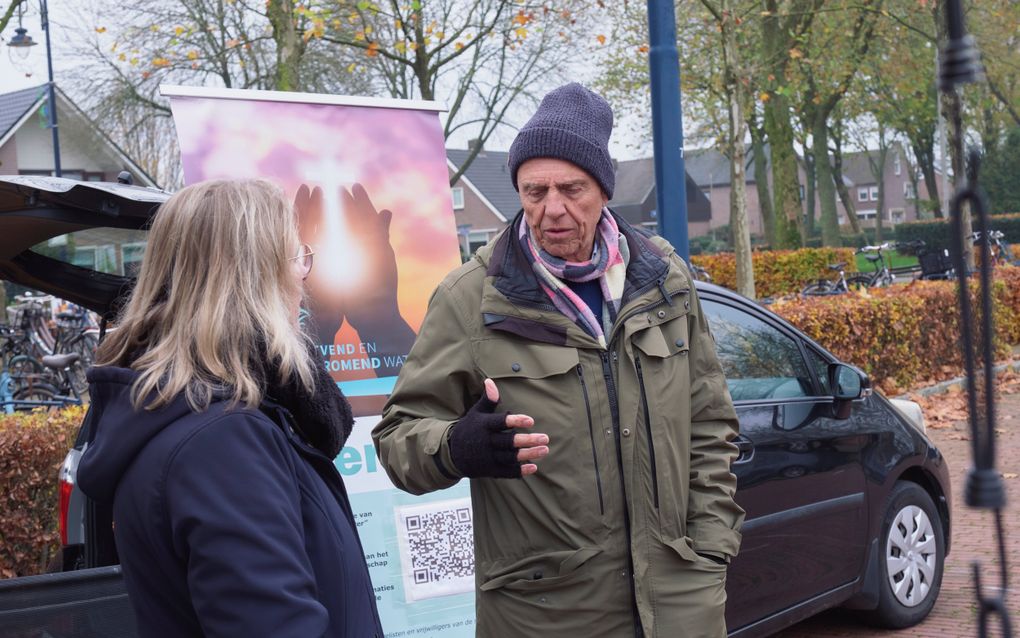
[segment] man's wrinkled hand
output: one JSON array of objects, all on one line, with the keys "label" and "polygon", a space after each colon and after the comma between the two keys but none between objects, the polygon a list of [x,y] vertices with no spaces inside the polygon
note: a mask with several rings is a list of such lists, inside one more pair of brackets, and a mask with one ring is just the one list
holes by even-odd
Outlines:
[{"label": "man's wrinkled hand", "polygon": [[515,433],[513,429],[534,427],[534,418],[521,414],[495,413],[500,398],[498,390],[492,379],[485,379],[485,394],[453,427],[449,437],[450,453],[454,464],[461,474],[470,478],[518,478],[538,472],[538,467],[534,462],[549,454],[549,435],[538,433]]}]

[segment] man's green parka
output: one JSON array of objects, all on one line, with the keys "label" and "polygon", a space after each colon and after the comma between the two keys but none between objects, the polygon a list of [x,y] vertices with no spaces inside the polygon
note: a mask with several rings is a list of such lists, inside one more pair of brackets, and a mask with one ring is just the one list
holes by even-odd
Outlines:
[{"label": "man's green parka", "polygon": [[534,276],[515,236],[523,215],[518,215],[509,228],[443,280],[432,296],[422,328],[373,436],[381,460],[394,484],[415,495],[449,487],[461,478],[448,453],[447,433],[482,395],[484,378],[493,378],[500,393],[499,410],[533,416],[535,432],[548,434],[550,453],[538,462],[539,472],[521,479],[471,479],[477,595],[477,636],[583,636],[721,636],[726,566],[704,556],[729,559],[738,552],[743,511],[733,500],[736,480],[729,467],[736,454],[737,420],[707,324],[686,266],[665,241],[646,236],[616,217],[631,254],[620,318],[607,338],[608,350],[557,310]]}]

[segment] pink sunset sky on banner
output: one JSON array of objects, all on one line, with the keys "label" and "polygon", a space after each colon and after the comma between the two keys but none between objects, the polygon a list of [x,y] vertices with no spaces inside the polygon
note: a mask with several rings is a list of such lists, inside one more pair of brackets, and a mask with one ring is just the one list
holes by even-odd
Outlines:
[{"label": "pink sunset sky on banner", "polygon": [[443,276],[460,263],[442,131],[436,111],[204,97],[174,97],[172,105],[180,143],[186,184],[214,178],[264,177],[278,182],[292,199],[302,184],[322,187],[328,227],[315,256],[315,269],[333,278],[332,285],[343,287],[345,278],[358,277],[364,264],[357,245],[345,234],[341,190],[360,182],[377,209],[393,211],[389,237],[398,262],[398,286],[401,315],[416,332],[420,326],[430,293]]}]

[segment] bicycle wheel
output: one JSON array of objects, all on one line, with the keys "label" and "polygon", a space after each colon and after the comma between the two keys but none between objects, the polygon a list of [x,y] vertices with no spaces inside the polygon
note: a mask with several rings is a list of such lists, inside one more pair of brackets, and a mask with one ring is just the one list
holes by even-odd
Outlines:
[{"label": "bicycle wheel", "polygon": [[39,360],[29,355],[22,354],[12,357],[7,364],[7,370],[11,377],[14,393],[18,390],[38,383],[45,378],[46,369]]},{"label": "bicycle wheel", "polygon": [[77,352],[80,356],[80,361],[85,369],[91,368],[94,362],[96,348],[98,345],[98,339],[97,335],[89,333],[84,333],[70,342],[68,352]]},{"label": "bicycle wheel", "polygon": [[871,278],[865,275],[856,275],[847,278],[846,281],[847,287],[849,291],[858,291],[872,287],[872,282]]},{"label": "bicycle wheel", "polygon": [[832,284],[828,282],[816,282],[818,283],[810,284],[803,289],[800,293],[804,296],[823,296],[835,294],[835,290]]},{"label": "bicycle wheel", "polygon": [[16,411],[29,411],[33,409],[40,408],[52,409],[59,406],[44,406],[28,404],[19,405],[19,402],[34,402],[55,401],[58,394],[55,388],[51,386],[37,383],[20,389],[15,392],[13,398],[15,402],[13,406]]}]

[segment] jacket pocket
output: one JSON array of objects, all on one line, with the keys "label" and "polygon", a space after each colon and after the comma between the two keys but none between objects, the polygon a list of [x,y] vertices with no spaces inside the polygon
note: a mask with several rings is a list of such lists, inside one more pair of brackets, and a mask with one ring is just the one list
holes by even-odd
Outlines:
[{"label": "jacket pocket", "polygon": [[486,579],[480,586],[480,591],[507,590],[521,592],[536,592],[552,590],[567,584],[575,578],[578,569],[592,558],[602,552],[600,548],[588,547],[575,550],[566,550],[546,553],[527,557],[500,568],[493,570],[486,574]]},{"label": "jacket pocket", "polygon": [[665,540],[664,544],[671,549],[684,561],[694,567],[707,571],[724,572],[728,569],[728,565],[716,562],[699,555],[694,551],[691,539],[687,537],[681,537],[670,540]]},{"label": "jacket pocket", "polygon": [[635,371],[638,383],[639,405],[643,415],[643,422],[638,422],[644,431],[650,473],[649,486],[652,505],[657,515],[661,537],[665,539],[681,537],[684,533],[690,468],[690,397],[691,389],[688,356],[688,316],[683,314],[661,324],[647,327],[634,335],[632,339]]}]

